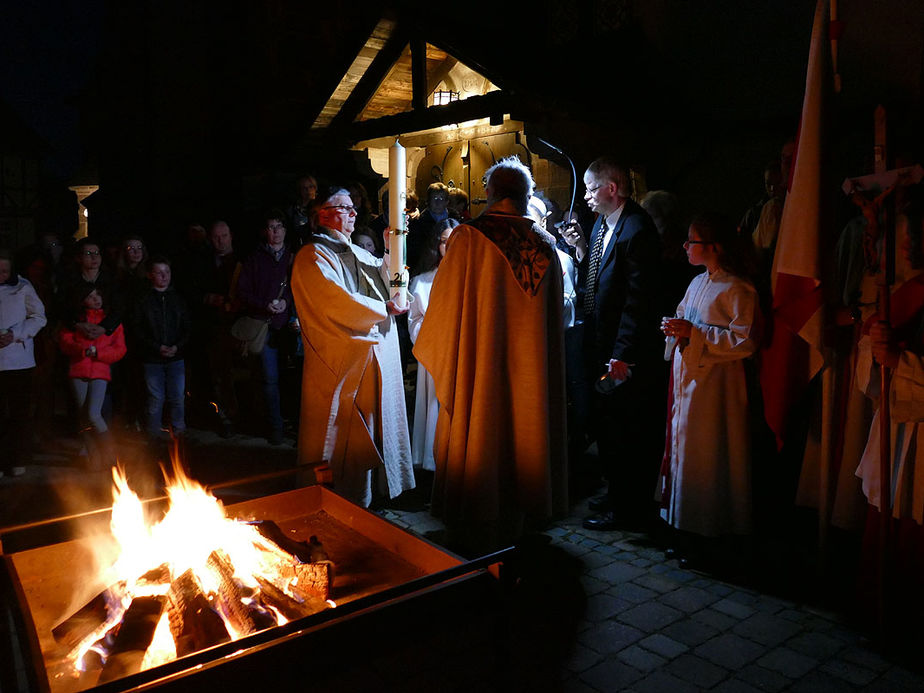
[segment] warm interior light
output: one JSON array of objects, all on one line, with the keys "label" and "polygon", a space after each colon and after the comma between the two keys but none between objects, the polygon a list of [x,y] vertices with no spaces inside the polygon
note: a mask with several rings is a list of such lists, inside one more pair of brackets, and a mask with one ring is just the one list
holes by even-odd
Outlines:
[{"label": "warm interior light", "polygon": [[459,92],[448,90],[438,90],[433,92],[433,105],[437,106],[449,104],[450,103],[459,100]]}]

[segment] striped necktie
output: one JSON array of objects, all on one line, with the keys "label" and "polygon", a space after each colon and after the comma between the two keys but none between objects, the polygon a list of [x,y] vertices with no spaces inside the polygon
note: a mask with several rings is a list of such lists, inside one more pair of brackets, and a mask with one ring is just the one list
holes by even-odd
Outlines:
[{"label": "striped necktie", "polygon": [[606,221],[604,220],[594,241],[590,255],[584,297],[584,312],[585,316],[589,316],[593,313],[595,305],[595,296],[598,270],[602,257],[607,229]]}]

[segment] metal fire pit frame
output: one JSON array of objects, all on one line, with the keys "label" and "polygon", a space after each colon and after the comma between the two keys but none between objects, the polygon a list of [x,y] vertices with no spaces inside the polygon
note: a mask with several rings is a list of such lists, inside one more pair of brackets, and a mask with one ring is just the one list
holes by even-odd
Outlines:
[{"label": "metal fire pit frame", "polygon": [[[220,669],[262,676],[262,683],[286,686],[293,683],[291,671],[260,671],[262,663],[277,660],[283,655],[309,658],[319,639],[336,640],[338,631],[355,634],[363,632],[363,623],[403,617],[410,609],[401,606],[415,601],[444,604],[456,594],[476,592],[490,596],[484,603],[489,604],[498,593],[503,562],[512,557],[514,549],[510,548],[469,561],[461,558],[344,499],[328,489],[315,485],[227,506],[229,517],[241,516],[235,511],[253,504],[266,504],[289,494],[321,493],[321,502],[330,502],[351,512],[348,525],[355,529],[354,520],[386,535],[400,532],[398,544],[419,543],[423,551],[438,552],[455,565],[354,599],[327,610],[177,659],[159,666],[87,689],[99,693],[152,690],[188,690],[190,685],[199,685],[212,675],[217,679],[230,678]],[[16,570],[13,554],[1,554],[3,569],[0,573],[0,594],[8,605],[13,628],[10,633],[5,621],[0,627],[0,644],[6,651],[0,658],[0,685],[5,690],[20,690],[48,693],[52,690],[31,609]],[[12,671],[6,655],[17,647],[25,662],[25,689]],[[253,690],[257,687],[250,680],[242,682],[242,690]],[[226,679],[222,684],[225,691],[228,685]]]}]

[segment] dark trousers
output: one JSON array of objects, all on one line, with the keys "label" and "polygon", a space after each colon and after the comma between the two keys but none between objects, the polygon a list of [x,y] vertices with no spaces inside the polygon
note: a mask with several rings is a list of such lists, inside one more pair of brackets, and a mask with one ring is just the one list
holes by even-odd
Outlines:
[{"label": "dark trousers", "polygon": [[0,450],[4,450],[0,457],[0,470],[9,472],[14,467],[23,466],[31,461],[32,441],[32,405],[34,368],[0,371]]},{"label": "dark trousers", "polygon": [[653,509],[655,486],[663,452],[666,419],[665,396],[660,370],[636,367],[631,378],[608,394],[599,393],[589,384],[599,456],[604,475],[608,480],[608,494],[615,507],[627,513],[646,512]]}]

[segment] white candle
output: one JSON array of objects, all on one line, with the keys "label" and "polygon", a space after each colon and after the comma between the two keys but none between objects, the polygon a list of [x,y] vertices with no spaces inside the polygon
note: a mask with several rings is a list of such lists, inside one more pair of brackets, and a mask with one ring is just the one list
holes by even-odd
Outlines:
[{"label": "white candle", "polygon": [[389,151],[389,232],[388,236],[389,254],[389,269],[391,296],[397,294],[396,303],[399,308],[407,307],[407,295],[409,275],[406,260],[406,243],[407,225],[405,212],[406,202],[406,150],[397,140]]}]

